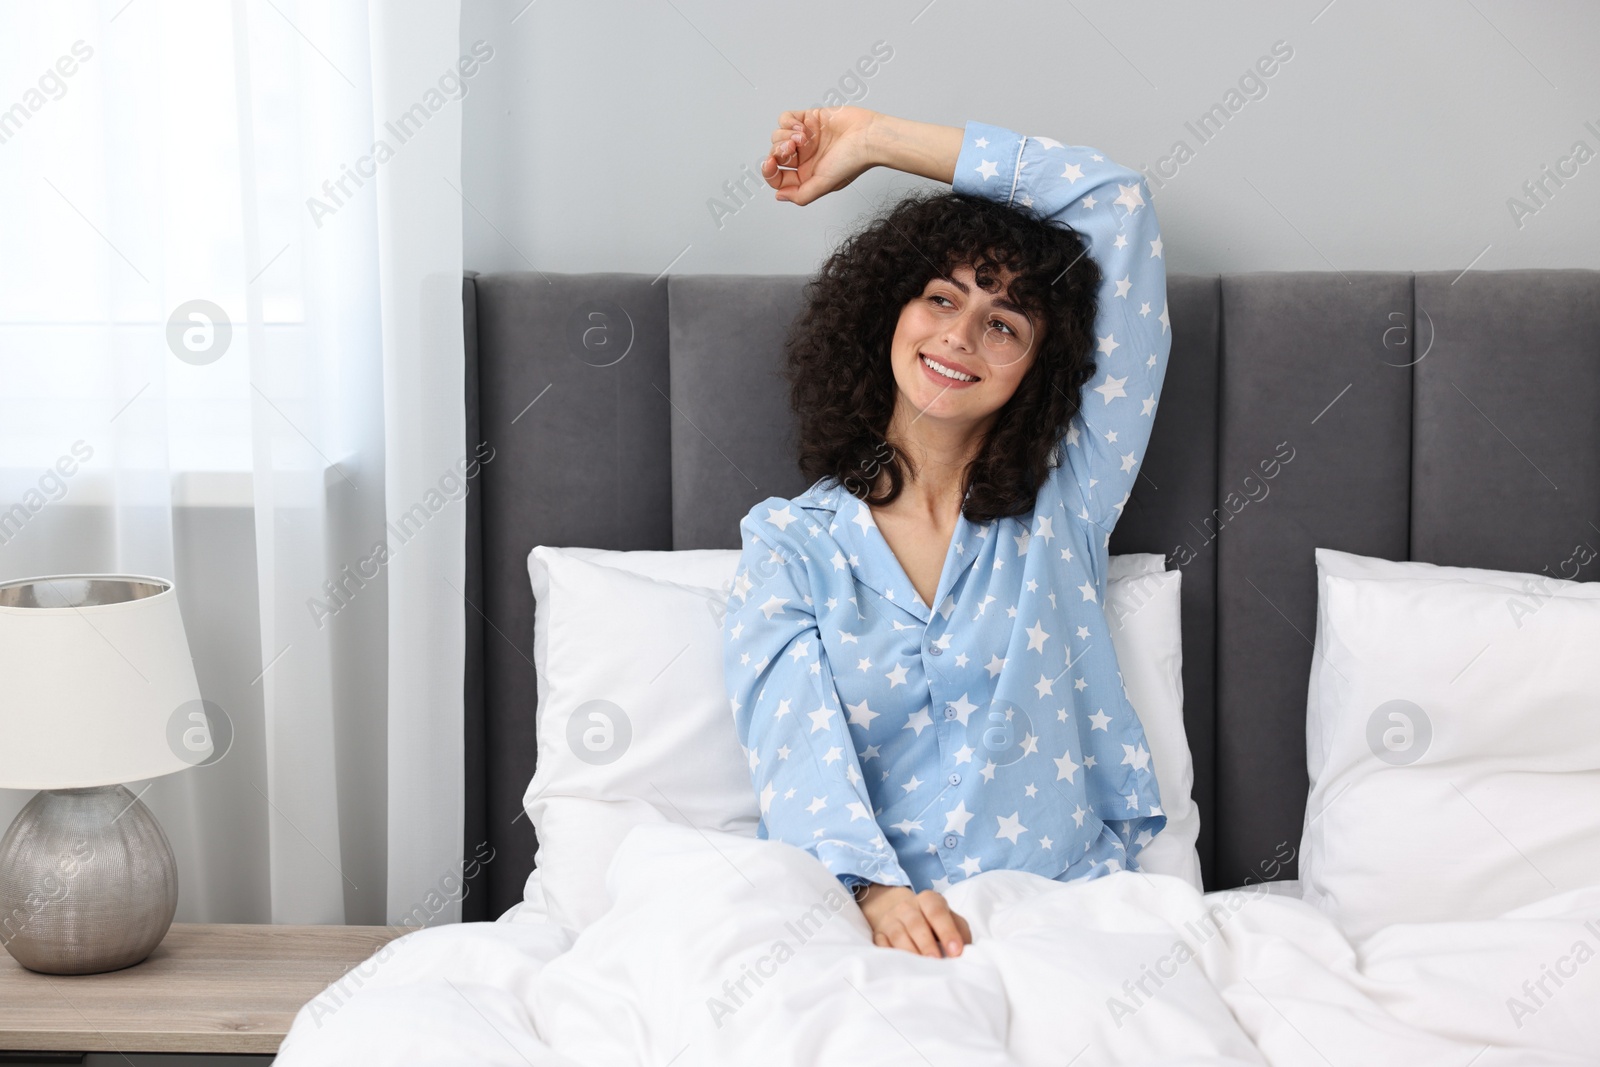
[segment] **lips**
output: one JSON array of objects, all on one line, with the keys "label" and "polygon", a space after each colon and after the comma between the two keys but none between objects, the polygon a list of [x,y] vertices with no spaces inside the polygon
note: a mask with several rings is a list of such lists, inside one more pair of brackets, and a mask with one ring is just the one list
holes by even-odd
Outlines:
[{"label": "lips", "polygon": [[[954,385],[971,385],[982,379],[967,366],[946,357],[936,358],[925,353],[918,352],[919,362],[927,372],[936,378]],[[941,373],[941,368],[967,377],[960,378]]]}]

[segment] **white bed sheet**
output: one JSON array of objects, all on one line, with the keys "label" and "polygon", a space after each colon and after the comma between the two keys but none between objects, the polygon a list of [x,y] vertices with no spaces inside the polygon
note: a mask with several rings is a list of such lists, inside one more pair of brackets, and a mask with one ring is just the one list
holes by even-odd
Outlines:
[{"label": "white bed sheet", "polygon": [[546,922],[548,918],[544,902],[542,882],[542,870],[537,868],[529,874],[524,889],[524,898],[514,904],[498,917],[495,922]]},{"label": "white bed sheet", "polygon": [[791,845],[657,824],[631,832],[607,873],[614,906],[579,937],[542,920],[535,900],[488,922],[427,929],[403,937],[302,1009],[276,1060],[279,1065],[461,1063],[521,1065],[867,1064],[1008,1065],[1172,1064],[1388,1064],[1488,1067],[1593,1063],[1600,1027],[1591,1006],[1600,1002],[1600,887],[1577,888],[1489,921],[1392,926],[1354,946],[1285,883],[1201,895],[1177,877],[1120,872],[1091,882],[1062,884],[1017,871],[986,872],[952,886],[947,898],[974,928],[974,941],[959,958],[936,960],[872,946],[864,920],[822,865]]}]

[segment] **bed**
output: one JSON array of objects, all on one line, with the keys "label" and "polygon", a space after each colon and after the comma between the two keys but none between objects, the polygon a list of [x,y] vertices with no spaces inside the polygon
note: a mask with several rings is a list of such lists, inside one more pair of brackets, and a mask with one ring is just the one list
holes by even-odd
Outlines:
[{"label": "bed", "polygon": [[[1500,894],[1500,873],[1519,862],[1483,829],[1434,832],[1420,806],[1415,835],[1446,849],[1384,899],[1394,868],[1350,871],[1348,852],[1318,850],[1315,878],[1302,887],[1303,839],[1334,824],[1370,834],[1433,764],[1401,776],[1373,739],[1374,760],[1343,763],[1336,731],[1313,726],[1350,685],[1404,696],[1403,663],[1437,647],[1413,620],[1449,608],[1432,626],[1511,615],[1493,658],[1562,650],[1547,682],[1559,707],[1561,773],[1543,776],[1558,809],[1600,808],[1593,744],[1600,694],[1576,650],[1595,614],[1588,565],[1600,532],[1600,272],[1571,270],[1170,275],[1167,286],[1175,346],[1142,476],[1109,543],[1112,554],[1158,553],[1181,576],[1182,722],[1192,760],[1201,885],[1132,871],[1074,886],[1001,870],[953,886],[950,904],[972,922],[976,941],[960,960],[927,960],[872,947],[853,905],[830,906],[830,876],[798,851],[736,833],[668,822],[635,830],[607,858],[606,913],[577,931],[550,920],[523,797],[538,766],[535,598],[527,570],[534,545],[651,553],[737,549],[739,518],[759,499],[805,489],[789,457],[785,393],[775,374],[803,277],[478,274],[466,278],[468,448],[493,443],[468,503],[465,856],[493,857],[469,866],[463,924],[409,934],[302,1010],[281,1062],[670,1063],[1475,1063],[1590,1063],[1600,1032],[1586,1010],[1599,996],[1600,877],[1589,878],[1591,826],[1570,826],[1526,848],[1527,869]],[[1483,833],[1473,880],[1453,891],[1438,884],[1462,836]],[[1450,569],[1366,576],[1334,572],[1357,558]],[[1492,829],[1502,813],[1452,778],[1449,783]],[[1443,721],[1431,727],[1447,755],[1465,732]],[[1383,785],[1342,793],[1374,767]]]}]

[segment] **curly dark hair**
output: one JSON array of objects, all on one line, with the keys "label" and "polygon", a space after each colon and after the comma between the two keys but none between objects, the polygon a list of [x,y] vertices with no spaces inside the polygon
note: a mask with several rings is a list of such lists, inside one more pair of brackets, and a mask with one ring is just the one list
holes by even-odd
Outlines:
[{"label": "curly dark hair", "polygon": [[[1078,232],[1029,210],[966,194],[947,192],[906,197],[844,242],[805,286],[805,304],[786,341],[790,404],[798,420],[798,467],[811,482],[828,476],[874,507],[894,501],[916,470],[908,457],[886,445],[885,435],[898,393],[888,352],[902,309],[936,277],[949,277],[958,266],[971,266],[982,289],[995,291],[1000,267],[1011,274],[1008,297],[1026,310],[1043,336],[1034,362],[995,419],[965,477],[963,514],[972,522],[1028,513],[1048,472],[1050,454],[1079,408],[1081,389],[1094,373],[1094,325],[1101,272]],[[882,491],[872,496],[878,468],[885,470]]]}]

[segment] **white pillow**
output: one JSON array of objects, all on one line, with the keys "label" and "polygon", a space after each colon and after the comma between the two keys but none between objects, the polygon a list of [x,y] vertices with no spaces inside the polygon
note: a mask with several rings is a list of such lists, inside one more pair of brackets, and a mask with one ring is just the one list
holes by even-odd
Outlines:
[{"label": "white pillow", "polygon": [[710,549],[661,551],[643,550],[627,551],[607,550],[584,547],[563,547],[558,549],[547,549],[602,565],[682,585],[708,588],[731,587],[741,552],[736,549],[716,550]]},{"label": "white pillow", "polygon": [[552,921],[579,931],[609,907],[603,880],[609,861],[628,830],[642,822],[665,821],[755,835],[759,815],[746,764],[728,714],[723,678],[719,593],[714,589],[674,584],[587,561],[566,550],[540,546],[530,553],[529,568],[536,600],[535,661],[538,691],[536,768],[523,802],[539,840],[534,863],[540,869],[545,906]]},{"label": "white pillow", "polygon": [[[529,881],[552,921],[579,931],[610,907],[604,874],[627,830],[642,822],[665,821],[755,835],[760,811],[727,709],[720,626],[740,551],[630,552],[539,546],[530,553],[528,566],[537,606],[535,633],[537,767],[523,802],[538,837],[537,882]],[[1148,553],[1108,558],[1107,614],[1128,694],[1146,729],[1169,824],[1140,854],[1140,869],[1182,877],[1200,889],[1197,853],[1198,813],[1191,799],[1193,770],[1183,726],[1179,607],[1180,571],[1163,572],[1164,556]]]},{"label": "white pillow", "polygon": [[1320,572],[1352,578],[1390,579],[1399,578],[1412,579],[1425,578],[1459,580],[1499,586],[1532,594],[1542,589],[1589,596],[1600,596],[1600,583],[1559,579],[1528,573],[1439,565],[1421,561],[1395,561],[1319,547],[1313,551]]},{"label": "white pillow", "polygon": [[1181,624],[1181,570],[1163,571],[1164,557],[1151,553],[1156,565],[1145,572],[1117,566],[1118,557],[1111,557],[1105,610],[1125,689],[1145,731],[1160,790],[1162,811],[1168,816],[1166,826],[1136,857],[1139,871],[1177,876],[1203,892],[1197,845],[1201,817],[1192,797],[1193,763],[1183,719]]},{"label": "white pillow", "polygon": [[1166,568],[1165,556],[1160,553],[1132,553],[1108,556],[1108,582],[1121,578],[1139,574],[1165,572]]},{"label": "white pillow", "polygon": [[1483,919],[1573,888],[1600,883],[1600,663],[1600,584],[1560,582],[1534,575],[1386,561],[1318,548],[1318,626],[1308,696],[1307,749],[1310,786],[1298,869],[1305,896],[1357,940],[1393,923]]},{"label": "white pillow", "polygon": [[[1555,593],[1585,597],[1600,597],[1600,583],[1555,579],[1527,573],[1438,565],[1420,561],[1395,561],[1318,547],[1313,552],[1318,575],[1318,607],[1313,664],[1315,669],[1315,649],[1322,647],[1323,605],[1326,599],[1324,579],[1328,575],[1379,580],[1402,579],[1428,579],[1473,582],[1516,591],[1519,595],[1507,598],[1507,614],[1514,622],[1533,613],[1547,596]],[[1324,763],[1322,743],[1330,721],[1320,711],[1321,690],[1313,681],[1308,690],[1307,715],[1307,750],[1309,775],[1314,782]]]}]

